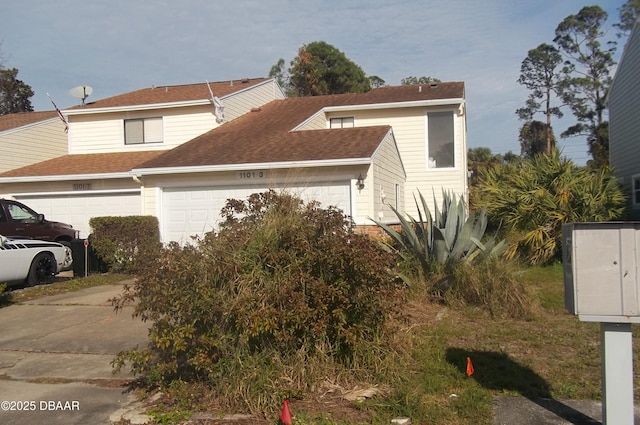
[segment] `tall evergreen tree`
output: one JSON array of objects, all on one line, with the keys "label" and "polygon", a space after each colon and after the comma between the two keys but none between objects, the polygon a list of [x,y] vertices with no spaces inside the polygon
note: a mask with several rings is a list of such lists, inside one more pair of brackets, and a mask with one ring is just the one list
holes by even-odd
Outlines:
[{"label": "tall evergreen tree", "polygon": [[[522,128],[520,136],[522,144],[523,132],[525,130],[525,139],[529,140],[530,131],[534,116],[539,113],[543,114],[546,119],[546,125],[540,126],[535,123],[535,129],[544,129],[544,139],[545,143],[543,149],[539,150],[536,142],[535,153],[544,152],[550,155],[555,143],[553,135],[551,121],[552,117],[561,118],[563,115],[559,106],[552,106],[552,100],[560,98],[562,83],[562,75],[559,68],[562,62],[562,57],[560,53],[554,46],[544,43],[533,49],[529,50],[528,54],[521,64],[520,78],[516,81],[531,91],[524,107],[517,110],[516,113],[520,119],[526,121]],[[533,145],[527,141],[526,148],[523,144],[523,154],[530,156]],[[541,124],[539,121],[534,121]]]},{"label": "tall evergreen tree", "polygon": [[34,110],[30,100],[34,93],[31,87],[17,78],[18,70],[17,68],[6,69],[0,68],[0,115],[21,112],[29,112]]},{"label": "tall evergreen tree", "polygon": [[562,133],[562,137],[582,135],[587,137],[589,152],[598,168],[608,165],[608,133],[601,130],[605,125],[606,95],[612,80],[610,72],[615,64],[613,57],[616,49],[616,41],[610,41],[607,48],[602,48],[601,41],[606,33],[604,27],[608,14],[598,6],[588,6],[581,9],[578,14],[568,16],[556,28],[554,41],[560,50],[567,58],[563,71],[565,75],[562,98],[575,116],[577,123]]},{"label": "tall evergreen tree", "polygon": [[525,123],[521,128],[519,137],[521,148],[521,156],[524,158],[532,158],[541,153],[550,154],[555,147],[556,143],[555,137],[552,129],[549,125],[537,120],[533,120]]},{"label": "tall evergreen tree", "polygon": [[361,93],[371,90],[371,83],[362,68],[346,57],[344,53],[324,41],[316,41],[303,46],[299,49],[298,54],[293,60],[289,69],[289,81],[294,92],[299,96],[311,96],[331,94],[354,93]]},{"label": "tall evergreen tree", "polygon": [[618,37],[626,37],[630,33],[634,26],[637,19],[640,14],[640,0],[629,0],[619,8],[619,12],[620,22],[612,25],[618,29]]}]

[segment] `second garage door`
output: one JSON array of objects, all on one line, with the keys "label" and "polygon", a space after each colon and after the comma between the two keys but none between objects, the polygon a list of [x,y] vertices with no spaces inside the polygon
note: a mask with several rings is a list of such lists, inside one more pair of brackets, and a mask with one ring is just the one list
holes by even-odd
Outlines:
[{"label": "second garage door", "polygon": [[[220,212],[228,199],[237,199],[244,200],[253,193],[267,191],[266,187],[252,186],[253,187],[241,186],[237,187],[213,188],[164,188],[162,195],[162,206],[161,229],[164,242],[174,241],[182,244],[189,243],[194,235],[200,236],[214,229],[221,219]],[[346,215],[351,215],[351,195],[349,182],[342,182],[338,183],[330,183],[306,184],[302,186],[288,186],[285,190],[289,193],[295,194],[305,201],[316,200],[320,202],[322,207],[335,206],[343,210]]]},{"label": "second garage door", "polygon": [[49,195],[16,195],[15,198],[39,213],[43,213],[47,220],[63,222],[71,225],[80,232],[80,238],[87,238],[90,233],[89,221],[92,217],[103,216],[128,216],[141,214],[141,200],[139,191],[120,193],[105,193]]}]

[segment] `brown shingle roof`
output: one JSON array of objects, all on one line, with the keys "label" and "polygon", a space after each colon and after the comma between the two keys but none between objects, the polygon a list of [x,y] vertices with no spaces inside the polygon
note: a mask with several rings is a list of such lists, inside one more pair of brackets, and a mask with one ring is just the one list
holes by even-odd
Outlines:
[{"label": "brown shingle roof", "polygon": [[[251,112],[204,134],[169,151],[114,153],[82,155],[68,155],[0,174],[0,178],[38,176],[128,172],[134,169],[224,165],[344,159],[349,158],[370,158],[390,128],[389,126],[359,127],[349,129],[290,131],[326,107],[453,99],[464,99],[464,83],[460,82],[440,83],[434,87],[427,85],[402,86],[378,88],[362,94],[350,94],[297,98],[272,101],[256,112]],[[123,95],[131,100],[144,90]],[[205,84],[179,87],[204,87],[209,97]],[[213,92],[219,97],[225,92]],[[106,107],[105,103],[95,107]],[[146,97],[145,104],[151,97]]]},{"label": "brown shingle roof", "polygon": [[13,177],[46,176],[79,175],[101,173],[119,173],[128,172],[142,163],[160,155],[164,151],[141,151],[139,152],[105,153],[95,154],[77,154],[67,155],[5,172],[0,174],[0,178]]},{"label": "brown shingle roof", "polygon": [[4,131],[35,123],[53,118],[57,116],[57,112],[54,110],[49,111],[27,112],[8,114],[0,116],[0,131]]},{"label": "brown shingle roof", "polygon": [[273,101],[256,112],[249,113],[185,143],[144,164],[139,168],[158,168],[225,165],[249,163],[321,160],[370,157],[388,130],[389,126],[375,127],[357,127],[353,129],[290,131],[325,107],[403,102],[445,99],[458,99],[464,97],[464,84],[460,82],[438,84],[437,87],[402,86],[378,88],[362,94],[349,94],[285,99]]},{"label": "brown shingle roof", "polygon": [[[80,109],[104,108],[159,104],[203,100],[208,100],[210,97],[209,89],[205,81],[203,83],[183,85],[163,86],[151,87],[99,100],[70,108],[69,111]],[[215,96],[220,97],[225,96],[234,92],[245,89],[268,80],[268,78],[255,78],[249,79],[210,83],[211,90]]]}]

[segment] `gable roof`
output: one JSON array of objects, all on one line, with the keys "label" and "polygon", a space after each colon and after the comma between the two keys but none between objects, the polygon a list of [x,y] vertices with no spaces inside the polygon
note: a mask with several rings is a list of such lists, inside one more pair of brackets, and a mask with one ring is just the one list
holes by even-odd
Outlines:
[{"label": "gable roof", "polygon": [[76,106],[65,110],[66,113],[72,113],[80,111],[104,108],[117,108],[183,102],[198,101],[200,100],[209,101],[210,97],[209,86],[216,97],[223,97],[259,84],[271,80],[270,78],[254,78],[250,79],[235,80],[220,82],[211,82],[208,87],[207,82],[194,84],[151,87],[126,93]]},{"label": "gable roof", "polygon": [[[133,171],[144,174],[171,172],[171,168],[220,167],[246,164],[275,163],[289,162],[292,167],[297,162],[312,161],[369,160],[392,128],[383,126],[294,131],[296,127],[317,113],[334,108],[388,107],[395,104],[405,107],[409,104],[424,105],[434,101],[440,104],[456,104],[464,101],[464,82],[448,82],[435,85],[413,85],[376,88],[364,93],[292,98],[273,101],[254,111],[250,112],[168,151],[153,151],[68,155],[17,169],[0,174],[0,180],[46,176],[119,174]],[[131,102],[137,97],[132,94],[157,89],[146,89],[122,95]],[[110,100],[109,105],[121,104],[123,97],[117,102]],[[190,86],[199,86],[207,91],[206,84]]]},{"label": "gable roof", "polygon": [[370,158],[384,137],[390,130],[389,126],[337,129],[292,131],[301,123],[325,108],[370,105],[387,105],[396,103],[419,102],[454,99],[456,104],[464,95],[464,83],[455,82],[423,87],[419,86],[402,86],[378,88],[362,94],[348,94],[293,98],[277,100],[193,139],[138,167],[137,171],[144,173],[144,169],[168,169],[178,167],[197,167],[301,161],[324,161],[351,158]]},{"label": "gable roof", "polygon": [[49,111],[31,112],[25,112],[1,115],[0,118],[0,132],[9,130],[31,124],[51,119],[57,116],[57,112],[54,110]]}]

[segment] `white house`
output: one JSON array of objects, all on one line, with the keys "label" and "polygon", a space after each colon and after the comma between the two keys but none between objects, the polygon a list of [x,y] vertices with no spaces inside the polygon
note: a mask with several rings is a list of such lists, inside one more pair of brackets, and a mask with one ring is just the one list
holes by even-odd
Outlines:
[{"label": "white house", "polygon": [[608,96],[609,120],[609,129],[610,135],[609,146],[611,167],[622,183],[625,191],[629,197],[629,212],[632,219],[640,219],[640,81],[637,76],[640,69],[640,25],[637,21],[630,35],[617,68]]},{"label": "white house", "polygon": [[443,189],[466,195],[466,128],[464,84],[460,82],[377,88],[363,94],[349,94],[286,99],[273,79],[254,79],[241,81],[212,83],[210,87],[224,109],[224,119],[216,118],[207,85],[157,87],[121,95],[64,111],[69,121],[69,153],[58,158],[0,174],[0,193],[23,201],[51,218],[75,224],[86,238],[90,230],[87,223],[92,216],[150,214],[159,217],[163,241],[188,241],[190,236],[214,229],[226,198],[244,199],[252,193],[272,188],[287,191],[343,209],[360,226],[372,226],[371,218],[388,222],[397,221],[389,206],[415,215],[414,197],[418,189],[431,200],[433,192],[439,197]]}]

